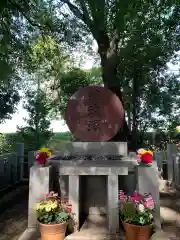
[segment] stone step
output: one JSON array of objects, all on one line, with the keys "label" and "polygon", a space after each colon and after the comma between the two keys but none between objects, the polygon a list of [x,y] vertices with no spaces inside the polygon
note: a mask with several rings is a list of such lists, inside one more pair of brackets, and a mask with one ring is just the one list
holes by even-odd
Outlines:
[{"label": "stone step", "polygon": [[80,229],[80,231],[78,232],[76,232],[70,235],[65,238],[67,240],[109,240],[120,240],[124,239],[122,236],[122,234],[115,234],[109,233],[108,223],[107,216],[105,215],[96,215],[91,214],[93,215],[89,215],[84,223]]},{"label": "stone step", "polygon": [[77,232],[75,233],[74,233],[70,235],[69,235],[64,239],[67,240],[124,240],[125,238],[125,237],[119,234],[91,234],[91,232],[84,234],[86,233],[81,232]]}]

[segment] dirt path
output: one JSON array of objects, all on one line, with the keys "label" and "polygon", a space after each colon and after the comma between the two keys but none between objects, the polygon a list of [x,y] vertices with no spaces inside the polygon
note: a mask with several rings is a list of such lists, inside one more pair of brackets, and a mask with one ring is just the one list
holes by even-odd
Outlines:
[{"label": "dirt path", "polygon": [[25,191],[23,194],[17,197],[14,197],[14,200],[15,204],[13,204],[13,207],[8,206],[7,210],[4,211],[0,216],[0,240],[18,240],[23,231],[27,228],[28,210],[28,191]]}]

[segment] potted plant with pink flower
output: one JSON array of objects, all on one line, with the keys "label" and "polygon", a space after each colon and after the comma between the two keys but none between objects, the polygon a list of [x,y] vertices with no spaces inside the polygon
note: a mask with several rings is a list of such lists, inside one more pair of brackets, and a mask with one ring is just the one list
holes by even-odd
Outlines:
[{"label": "potted plant with pink flower", "polygon": [[151,194],[146,194],[142,195],[137,192],[134,192],[132,196],[128,196],[122,191],[120,191],[120,197],[119,195],[120,201],[119,205],[120,217],[125,231],[126,239],[127,240],[149,240],[152,232],[152,228],[153,220],[154,220],[153,215],[155,207],[155,204]]}]

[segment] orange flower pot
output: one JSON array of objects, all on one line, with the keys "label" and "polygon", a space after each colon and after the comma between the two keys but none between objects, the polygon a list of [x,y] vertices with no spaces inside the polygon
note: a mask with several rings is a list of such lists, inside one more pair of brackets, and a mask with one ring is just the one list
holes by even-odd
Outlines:
[{"label": "orange flower pot", "polygon": [[152,230],[152,225],[140,226],[126,223],[122,221],[123,226],[125,231],[126,240],[149,240],[151,236]]},{"label": "orange flower pot", "polygon": [[51,224],[44,224],[40,223],[40,228],[41,240],[64,240],[67,227],[67,223]]}]

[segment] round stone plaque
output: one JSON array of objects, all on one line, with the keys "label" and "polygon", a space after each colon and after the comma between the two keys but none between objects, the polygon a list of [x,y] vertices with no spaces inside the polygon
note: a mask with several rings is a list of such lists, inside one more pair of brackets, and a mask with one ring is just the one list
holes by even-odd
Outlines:
[{"label": "round stone plaque", "polygon": [[119,99],[116,94],[115,94],[108,89],[104,87],[100,86],[91,86],[79,89],[69,100],[67,106],[64,117],[67,124],[71,132],[76,139],[84,141],[107,141],[111,139],[115,135],[116,135],[119,129],[122,125],[124,116],[124,110],[120,100]]}]

